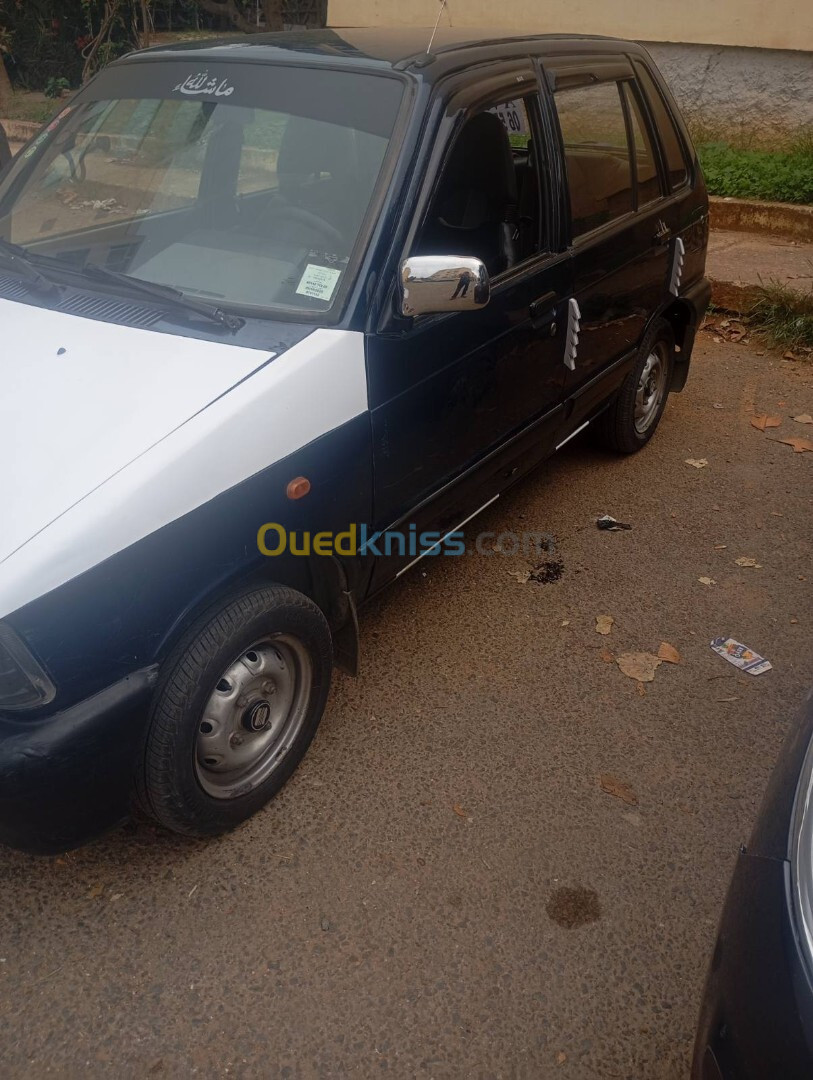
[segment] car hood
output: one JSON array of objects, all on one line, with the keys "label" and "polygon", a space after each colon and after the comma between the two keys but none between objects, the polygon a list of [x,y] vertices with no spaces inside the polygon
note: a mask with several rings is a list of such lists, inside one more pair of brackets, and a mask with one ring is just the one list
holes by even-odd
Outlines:
[{"label": "car hood", "polygon": [[274,357],[270,352],[100,322],[0,299],[0,509],[0,563],[98,487]]}]

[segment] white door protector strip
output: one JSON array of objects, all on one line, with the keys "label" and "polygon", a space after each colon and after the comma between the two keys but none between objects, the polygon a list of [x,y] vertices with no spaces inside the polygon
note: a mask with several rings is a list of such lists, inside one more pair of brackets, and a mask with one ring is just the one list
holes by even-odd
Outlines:
[{"label": "white door protector strip", "polygon": [[[367,392],[362,333],[319,329],[182,424],[82,499],[0,565],[0,618],[55,588],[194,509],[308,443],[367,410]],[[255,542],[255,536],[246,536],[247,547]]]},{"label": "white door protector strip", "polygon": [[272,357],[274,353],[95,321],[0,299],[0,562],[124,466]]},{"label": "white door protector strip", "polygon": [[568,305],[568,312],[567,331],[564,356],[564,364],[571,371],[575,371],[581,324],[581,313],[576,298],[570,298]]},{"label": "white door protector strip", "polygon": [[672,295],[678,296],[682,279],[685,256],[685,246],[682,239],[678,237],[675,242],[671,272],[669,290]]}]

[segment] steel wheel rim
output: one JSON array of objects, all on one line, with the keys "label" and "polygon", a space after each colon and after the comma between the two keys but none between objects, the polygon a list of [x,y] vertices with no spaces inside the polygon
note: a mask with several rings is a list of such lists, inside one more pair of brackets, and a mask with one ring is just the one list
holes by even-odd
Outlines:
[{"label": "steel wheel rim", "polygon": [[312,669],[311,659],[302,642],[292,636],[280,634],[262,638],[244,651],[222,672],[205,704],[198,723],[194,757],[196,778],[205,793],[217,799],[233,799],[249,793],[263,783],[279,767],[304,724],[309,703]]},{"label": "steel wheel rim", "polygon": [[653,350],[648,356],[641,374],[635,396],[634,421],[636,431],[640,434],[645,434],[651,426],[657,415],[665,394],[667,367],[663,356],[659,350]]}]

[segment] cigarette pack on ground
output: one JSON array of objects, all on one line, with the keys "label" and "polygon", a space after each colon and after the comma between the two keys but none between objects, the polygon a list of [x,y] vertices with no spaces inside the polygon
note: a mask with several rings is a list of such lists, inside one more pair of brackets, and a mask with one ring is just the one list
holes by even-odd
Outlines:
[{"label": "cigarette pack on ground", "polygon": [[772,663],[744,645],[731,638],[717,637],[711,643],[711,648],[735,666],[753,675],[758,675],[772,669]]}]

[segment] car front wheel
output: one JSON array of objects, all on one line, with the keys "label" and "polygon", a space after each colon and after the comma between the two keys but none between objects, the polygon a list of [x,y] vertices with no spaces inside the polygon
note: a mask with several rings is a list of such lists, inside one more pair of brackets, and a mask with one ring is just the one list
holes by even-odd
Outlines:
[{"label": "car front wheel", "polygon": [[330,629],[320,609],[303,595],[287,587],[275,586],[247,592],[210,611],[186,634],[165,663],[153,703],[143,755],[135,781],[140,805],[166,828],[189,835],[210,836],[229,830],[253,814],[280,790],[305,754],[321,719],[330,685],[332,654]]}]

